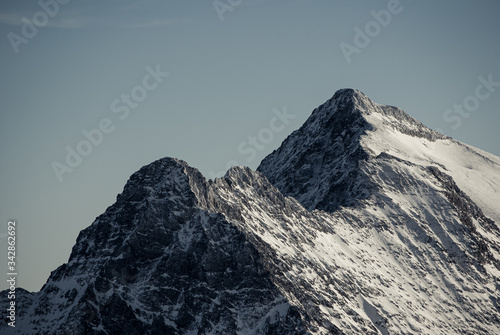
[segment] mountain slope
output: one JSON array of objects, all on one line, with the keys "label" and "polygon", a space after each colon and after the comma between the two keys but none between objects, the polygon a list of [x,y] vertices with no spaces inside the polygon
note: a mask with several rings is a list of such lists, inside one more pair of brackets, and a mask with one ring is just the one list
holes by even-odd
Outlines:
[{"label": "mountain slope", "polygon": [[[498,295],[496,284],[498,262],[488,251],[489,245],[498,245],[498,233],[494,231],[495,241],[485,240],[462,223],[464,214],[450,204],[449,198],[456,198],[457,203],[473,206],[472,202],[447,179],[431,168],[423,169],[410,164],[396,168],[392,157],[378,157],[392,165],[392,169],[380,170],[379,177],[384,178],[395,173],[414,178],[414,184],[407,185],[398,180],[390,183],[399,189],[391,194],[396,200],[389,198],[369,200],[356,208],[346,208],[331,214],[322,211],[306,212],[286,197],[283,204],[276,200],[270,201],[268,194],[274,193],[263,177],[248,170],[232,169],[229,173],[231,188],[225,191],[222,186],[218,193],[229,200],[236,193],[239,200],[233,206],[239,210],[245,222],[239,226],[252,237],[266,264],[275,270],[273,280],[291,303],[299,308],[312,332],[327,334],[333,332],[328,328],[334,326],[348,334],[387,332],[392,333],[496,333],[499,328],[499,311],[495,306]],[[491,223],[479,214],[478,207],[473,207],[469,219],[475,225]],[[400,207],[402,198],[412,202],[403,209]]]},{"label": "mountain slope", "polygon": [[[432,131],[397,108],[374,103],[359,91],[344,88],[316,110],[301,128],[289,136],[278,149],[266,158],[256,172],[244,167],[231,168],[224,177],[208,181],[195,169],[176,159],[166,158],[151,163],[132,175],[116,202],[79,235],[68,262],[53,272],[39,293],[21,292],[18,327],[14,329],[0,325],[1,333],[38,334],[412,334],[491,334],[500,332],[500,244],[498,187],[500,174],[499,158]],[[7,301],[0,299],[0,308],[6,308]]]}]

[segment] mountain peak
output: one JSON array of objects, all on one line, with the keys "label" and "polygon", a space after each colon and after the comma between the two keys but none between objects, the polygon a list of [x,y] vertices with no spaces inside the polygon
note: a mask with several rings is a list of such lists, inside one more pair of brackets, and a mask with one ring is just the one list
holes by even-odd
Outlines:
[{"label": "mountain peak", "polygon": [[301,128],[294,132],[282,143],[281,147],[266,157],[258,168],[283,194],[294,197],[309,210],[318,209],[332,211],[341,206],[351,205],[356,199],[366,197],[371,193],[364,189],[357,187],[353,190],[353,182],[366,185],[360,173],[359,161],[368,157],[368,152],[361,144],[361,137],[368,132],[375,129],[374,125],[368,121],[368,116],[378,107],[364,94],[358,90],[348,88],[338,90],[333,97],[314,110],[308,120],[303,124]]},{"label": "mountain peak", "polygon": [[[382,127],[386,127],[394,129],[401,133],[417,137],[421,137],[433,141],[439,138],[443,139],[447,137],[425,126],[419,121],[405,113],[402,109],[394,106],[375,103],[369,97],[359,90],[350,88],[344,88],[336,91],[332,98],[331,98],[314,110],[311,116],[310,121],[314,120],[319,114],[319,118],[331,118],[333,114],[336,114],[336,118],[340,119],[342,114],[353,114],[364,119],[368,123],[367,127],[373,130]],[[324,125],[329,126],[331,122]]]},{"label": "mountain peak", "polygon": [[366,100],[370,100],[364,93],[359,90],[351,88],[343,88],[336,91],[331,99],[331,100],[338,101],[351,99],[354,103],[355,102]]},{"label": "mountain peak", "polygon": [[153,193],[161,189],[173,188],[173,185],[177,185],[176,189],[187,189],[189,185],[186,175],[186,169],[190,168],[186,162],[175,158],[166,157],[157,160],[149,164],[144,166],[132,175],[127,182],[122,193],[117,196],[118,203],[125,201],[138,201],[155,195]]},{"label": "mountain peak", "polygon": [[264,159],[258,169],[277,187],[286,195],[295,197],[308,209],[322,209],[328,211],[336,210],[340,206],[350,206],[358,200],[368,197],[373,187],[360,168],[360,163],[378,155],[391,145],[388,141],[397,144],[399,136],[406,136],[433,141],[447,137],[430,129],[399,108],[375,103],[359,90],[348,88],[337,90],[333,97],[315,109],[301,128],[291,134],[280,147]]},{"label": "mountain peak", "polygon": [[332,97],[313,111],[311,118],[317,117],[322,118],[328,118],[335,114],[341,115],[342,114],[355,113],[361,117],[361,113],[370,110],[370,106],[373,106],[373,102],[362,92],[358,90],[350,88],[344,88],[336,91]]},{"label": "mountain peak", "polygon": [[[343,89],[314,111],[301,128],[290,135],[277,150],[264,159],[257,172],[247,167],[232,167],[223,178],[207,181],[198,170],[175,158],[163,158],[143,167],[131,176],[115,203],[79,234],[68,261],[53,272],[40,292],[32,293],[16,288],[16,328],[0,324],[1,334],[183,334],[201,333],[291,335],[431,333],[437,330],[454,333],[499,334],[500,314],[498,288],[500,273],[500,192],[500,158],[445,137],[431,130],[395,107],[376,104],[358,90]],[[0,309],[9,311],[12,305],[7,291],[2,291]]]}]

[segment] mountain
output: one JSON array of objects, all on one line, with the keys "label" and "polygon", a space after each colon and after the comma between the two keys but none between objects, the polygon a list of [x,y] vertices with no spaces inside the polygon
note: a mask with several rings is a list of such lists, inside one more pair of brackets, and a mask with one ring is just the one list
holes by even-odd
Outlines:
[{"label": "mountain", "polygon": [[[199,171],[178,159],[164,158],[147,165],[132,175],[114,204],[79,234],[68,261],[53,272],[39,292],[31,293],[18,288],[16,328],[0,325],[1,334],[415,334],[500,334],[500,193],[500,158],[433,131],[395,107],[377,104],[357,90],[343,89],[314,111],[301,128],[291,134],[279,148],[263,160],[256,172],[242,166],[231,168],[222,179],[206,180]],[[6,291],[0,297],[0,309],[7,309]]]}]

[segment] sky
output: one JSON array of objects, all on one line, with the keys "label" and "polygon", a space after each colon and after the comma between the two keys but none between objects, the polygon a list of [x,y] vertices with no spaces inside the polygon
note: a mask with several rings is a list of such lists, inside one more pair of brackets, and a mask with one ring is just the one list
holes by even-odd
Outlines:
[{"label": "sky", "polygon": [[[180,158],[197,168],[208,178],[220,177],[232,165],[245,165],[255,169],[264,157],[278,147],[288,134],[301,126],[315,108],[333,96],[336,90],[347,87],[359,89],[375,102],[397,106],[426,125],[447,135],[496,155],[500,155],[500,39],[500,0],[398,1],[246,0],[164,1],[60,0],[22,1],[0,1],[0,269],[7,277],[7,222],[16,220],[16,256],[17,286],[38,292],[53,270],[67,261],[79,232],[87,227],[114,202],[131,174],[153,161],[166,156]],[[0,289],[7,289],[7,281],[1,280]]]}]

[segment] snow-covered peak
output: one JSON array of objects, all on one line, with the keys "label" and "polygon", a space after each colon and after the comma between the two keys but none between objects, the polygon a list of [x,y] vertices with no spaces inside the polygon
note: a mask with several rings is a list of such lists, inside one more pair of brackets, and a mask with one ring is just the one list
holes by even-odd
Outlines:
[{"label": "snow-covered peak", "polygon": [[297,130],[287,137],[280,147],[264,159],[258,168],[269,180],[273,184],[285,194],[294,197],[306,207],[311,210],[316,208],[332,211],[343,205],[350,205],[357,199],[365,197],[370,193],[358,187],[351,189],[353,183],[367,185],[360,174],[358,162],[368,156],[367,151],[359,145],[361,136],[374,127],[365,119],[373,104],[365,95],[358,91],[350,89],[344,89],[335,93],[334,97],[315,109],[307,121]]},{"label": "snow-covered peak", "polygon": [[[114,204],[79,235],[68,262],[54,271],[40,292],[32,293],[17,289],[17,328],[0,325],[1,334],[209,334],[268,335],[329,334],[497,334],[500,330],[500,238],[499,219],[500,158],[446,137],[429,129],[397,108],[374,103],[358,90],[343,89],[315,110],[303,126],[287,138],[280,147],[263,161],[257,172],[245,167],[232,167],[222,179],[206,180],[200,172],[181,160],[164,158],[145,166],[132,175]],[[0,309],[7,310],[9,303],[6,290],[0,299]]]},{"label": "snow-covered peak", "polygon": [[341,105],[345,105],[351,103],[353,103],[360,106],[369,104],[368,105],[372,104],[372,102],[364,93],[359,90],[351,88],[344,88],[336,91],[334,94],[324,105],[329,106],[336,105],[340,106]]},{"label": "snow-covered peak", "polygon": [[[291,134],[280,147],[264,159],[258,169],[277,187],[286,195],[294,196],[308,209],[320,209],[332,211],[341,206],[351,206],[358,199],[366,199],[377,187],[361,167],[361,163],[384,152],[390,153],[402,159],[422,151],[422,148],[440,146],[436,143],[454,143],[458,146],[457,142],[427,127],[397,107],[375,103],[360,91],[352,89],[341,89],[335,93],[333,97],[313,111],[311,115],[301,128]],[[477,152],[473,150],[468,153],[478,157]],[[409,142],[416,144],[415,148],[407,146]],[[427,165],[436,165],[436,160],[432,164],[427,160]],[[443,161],[438,157],[434,157],[438,162]]]},{"label": "snow-covered peak", "polygon": [[[336,106],[337,108],[343,106],[354,104],[355,105],[362,104],[371,103],[371,100],[362,92],[356,89],[348,88],[344,88],[336,91],[333,96],[322,105],[318,108],[323,109],[321,106],[328,107]],[[349,109],[344,109],[344,111],[349,111]]]}]

